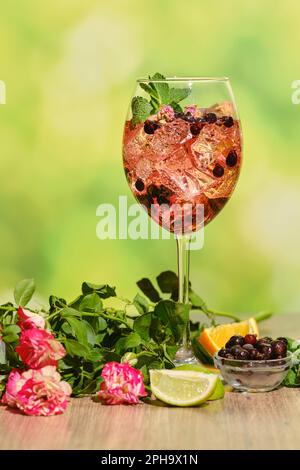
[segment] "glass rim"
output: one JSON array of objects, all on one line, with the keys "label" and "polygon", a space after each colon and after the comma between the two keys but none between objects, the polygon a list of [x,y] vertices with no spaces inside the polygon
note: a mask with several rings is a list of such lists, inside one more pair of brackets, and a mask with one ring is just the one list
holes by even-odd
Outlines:
[{"label": "glass rim", "polygon": [[164,79],[154,79],[142,77],[137,79],[137,83],[164,83],[168,81],[171,82],[203,82],[228,82],[230,78],[225,76],[221,77],[192,77],[194,76],[188,77],[179,77],[173,76],[175,77],[167,77]]}]

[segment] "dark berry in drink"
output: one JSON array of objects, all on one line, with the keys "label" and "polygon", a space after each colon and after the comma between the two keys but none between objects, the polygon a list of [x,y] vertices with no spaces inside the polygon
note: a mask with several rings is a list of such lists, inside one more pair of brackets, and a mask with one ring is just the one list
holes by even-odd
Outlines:
[{"label": "dark berry in drink", "polygon": [[248,360],[249,358],[249,352],[246,350],[242,348],[237,352],[237,353],[235,357],[236,359],[243,360]]},{"label": "dark berry in drink", "polygon": [[224,168],[218,163],[217,163],[214,168],[213,171],[213,175],[218,178],[223,176],[224,174]]},{"label": "dark berry in drink", "polygon": [[243,349],[247,350],[248,351],[254,349],[254,346],[252,344],[248,343],[243,345]]},{"label": "dark berry in drink", "polygon": [[147,120],[144,124],[144,129],[145,133],[150,134],[154,134],[155,130],[159,127],[158,123],[157,123],[153,121]]},{"label": "dark berry in drink", "polygon": [[257,335],[253,334],[247,334],[244,338],[245,344],[255,345],[257,341]]},{"label": "dark berry in drink", "polygon": [[161,195],[157,197],[157,201],[159,205],[165,204],[169,204],[170,202],[168,198],[162,195]]},{"label": "dark berry in drink", "polygon": [[226,160],[226,165],[229,167],[234,167],[237,163],[237,152],[236,154],[235,150],[231,150],[228,154]]},{"label": "dark berry in drink", "polygon": [[219,350],[218,355],[221,357],[226,357],[226,356],[229,352],[229,350],[225,348],[223,348]]},{"label": "dark berry in drink", "polygon": [[156,185],[152,184],[150,184],[147,189],[147,191],[148,195],[152,197],[156,197],[160,194],[160,190],[159,189]]},{"label": "dark berry in drink", "polygon": [[136,183],[135,181],[135,186],[137,190],[141,192],[142,191],[143,191],[145,187],[144,183],[141,179],[137,179]]},{"label": "dark berry in drink", "polygon": [[193,123],[195,122],[195,118],[193,117],[191,113],[188,112],[184,114],[182,118],[183,119],[188,122]]},{"label": "dark berry in drink", "polygon": [[276,358],[280,357],[285,357],[286,355],[287,350],[287,346],[285,342],[281,340],[276,340],[271,343],[273,357]]},{"label": "dark berry in drink", "polygon": [[191,134],[195,136],[199,134],[201,129],[201,126],[197,123],[193,123],[192,125],[191,123],[190,130]]},{"label": "dark berry in drink", "polygon": [[216,122],[217,121],[217,117],[215,113],[206,113],[204,117],[206,122],[209,122],[207,123],[212,124]]},{"label": "dark berry in drink", "polygon": [[152,197],[148,195],[138,195],[137,197],[141,205],[143,205],[147,207],[151,206],[154,202]]},{"label": "dark berry in drink", "polygon": [[230,126],[231,128],[234,123],[233,118],[230,116],[224,116],[223,121],[224,126],[229,128]]}]

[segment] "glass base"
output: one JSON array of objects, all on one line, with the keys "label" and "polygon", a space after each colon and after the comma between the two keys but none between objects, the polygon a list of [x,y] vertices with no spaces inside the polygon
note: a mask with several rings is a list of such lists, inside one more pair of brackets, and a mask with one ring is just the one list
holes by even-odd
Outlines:
[{"label": "glass base", "polygon": [[195,356],[192,349],[184,347],[181,347],[177,352],[175,356],[174,361],[175,366],[193,364],[199,364],[199,362]]}]

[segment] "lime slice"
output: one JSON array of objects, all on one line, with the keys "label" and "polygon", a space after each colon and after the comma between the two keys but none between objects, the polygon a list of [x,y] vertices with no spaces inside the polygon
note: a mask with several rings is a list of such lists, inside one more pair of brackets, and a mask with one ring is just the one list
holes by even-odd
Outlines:
[{"label": "lime slice", "polygon": [[[223,384],[219,376],[217,376],[216,386],[211,395],[208,399],[210,401],[214,400],[221,399],[224,397],[225,393],[225,389]],[[218,374],[218,372],[213,372],[210,370],[200,365],[192,364],[191,365],[185,364],[187,365],[182,365],[177,367],[173,370],[179,370],[177,371],[184,370],[197,371],[199,372],[211,374],[212,373]]]},{"label": "lime slice", "polygon": [[181,370],[181,371],[173,369],[174,370],[150,370],[150,375],[151,389],[156,398],[168,404],[178,406],[193,406],[198,405],[206,401],[213,392],[216,386],[217,376],[213,374],[209,374],[185,370]]}]

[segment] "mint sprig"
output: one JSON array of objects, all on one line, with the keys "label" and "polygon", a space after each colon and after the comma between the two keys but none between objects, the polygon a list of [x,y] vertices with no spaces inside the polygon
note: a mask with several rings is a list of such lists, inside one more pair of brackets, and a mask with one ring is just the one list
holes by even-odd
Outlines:
[{"label": "mint sprig", "polygon": [[147,118],[150,114],[152,108],[150,103],[144,98],[139,96],[132,98],[131,109],[132,107],[132,125],[134,126],[141,122],[142,122],[147,119]]},{"label": "mint sprig", "polygon": [[182,110],[179,102],[187,98],[191,92],[191,88],[178,88],[170,87],[168,83],[163,81],[167,80],[161,73],[156,73],[151,77],[150,75],[148,80],[161,80],[156,83],[152,82],[147,83],[142,81],[139,86],[150,96],[150,100],[137,96],[132,99],[131,107],[132,111],[132,125],[134,126],[137,124],[146,120],[149,115],[154,114],[159,110],[162,105],[171,105],[176,112],[181,112]]}]

